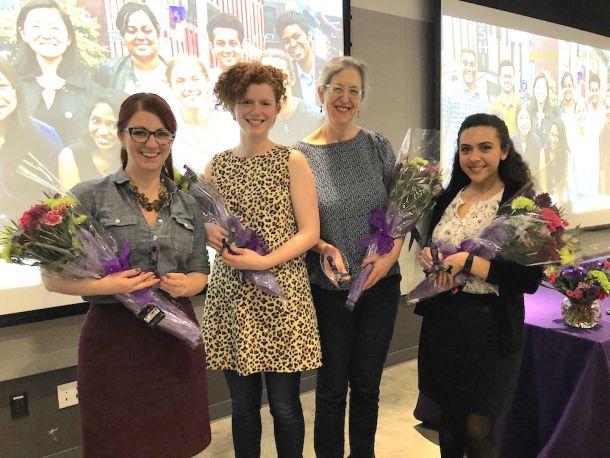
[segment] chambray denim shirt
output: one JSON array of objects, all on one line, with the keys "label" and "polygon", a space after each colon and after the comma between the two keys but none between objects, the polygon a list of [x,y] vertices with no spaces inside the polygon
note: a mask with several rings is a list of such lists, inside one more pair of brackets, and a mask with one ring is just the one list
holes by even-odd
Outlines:
[{"label": "chambray denim shirt", "polygon": [[[152,227],[147,223],[137,202],[137,198],[128,177],[122,168],[115,173],[99,179],[89,180],[78,184],[71,190],[76,198],[88,209],[90,213],[115,239],[119,249],[127,239],[131,248],[129,260],[131,266],[141,268],[143,272],[154,272],[159,276],[172,272],[184,273],[197,272],[209,274],[210,270],[206,247],[206,235],[201,214],[193,197],[178,190],[172,180],[166,180],[166,185],[171,195],[171,200],[159,212],[156,223]],[[96,303],[108,303],[118,301],[112,296],[85,296],[84,300]]]}]

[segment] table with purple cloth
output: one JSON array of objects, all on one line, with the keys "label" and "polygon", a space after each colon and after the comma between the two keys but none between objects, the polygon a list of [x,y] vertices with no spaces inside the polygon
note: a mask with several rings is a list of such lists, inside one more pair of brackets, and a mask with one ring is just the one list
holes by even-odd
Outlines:
[{"label": "table with purple cloth", "polygon": [[[523,360],[513,404],[509,412],[497,422],[496,433],[503,457],[516,458],[540,457],[545,458],[597,458],[610,457],[610,316],[606,312],[610,307],[610,297],[601,302],[602,319],[594,329],[579,329],[568,327],[561,318],[561,303],[563,296],[555,291],[541,287],[535,295],[525,295],[525,336]],[[432,426],[438,426],[440,411],[435,402],[420,394],[414,413],[415,418]]]}]

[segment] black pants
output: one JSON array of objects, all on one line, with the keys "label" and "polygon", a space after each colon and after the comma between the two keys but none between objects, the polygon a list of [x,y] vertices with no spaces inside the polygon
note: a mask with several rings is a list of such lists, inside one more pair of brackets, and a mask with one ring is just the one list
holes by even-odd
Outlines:
[{"label": "black pants", "polygon": [[378,413],[379,389],[384,364],[393,332],[400,292],[400,275],[394,275],[380,281],[372,288],[364,293],[352,313],[344,307],[347,292],[331,291],[313,286],[312,292],[318,320],[322,349],[322,366],[317,373],[315,425],[314,430],[314,446],[318,458],[344,458],[344,428],[347,391],[350,386],[349,437],[351,458],[374,458],[374,447]]}]

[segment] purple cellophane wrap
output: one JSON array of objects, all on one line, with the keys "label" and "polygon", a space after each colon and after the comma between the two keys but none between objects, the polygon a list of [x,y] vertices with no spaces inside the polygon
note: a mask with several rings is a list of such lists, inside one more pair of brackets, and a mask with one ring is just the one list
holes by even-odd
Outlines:
[{"label": "purple cellophane wrap", "polygon": [[[219,225],[229,233],[229,241],[240,247],[252,250],[263,256],[269,253],[268,247],[255,231],[243,227],[238,218],[229,212],[222,198],[212,183],[198,177],[190,186],[189,193],[195,198],[202,213],[205,222]],[[271,295],[281,297],[283,295],[273,273],[269,268],[265,270],[240,270],[243,276],[261,290]]]},{"label": "purple cellophane wrap", "polygon": [[[155,327],[184,341],[194,348],[201,343],[201,331],[198,325],[194,322],[180,309],[159,293],[151,288],[147,288],[130,293],[113,295],[129,310],[137,316],[146,307],[150,305],[155,306],[166,315]],[[94,278],[122,271],[130,268],[128,258],[130,248],[128,242],[124,243],[118,258],[104,238],[85,229],[78,229],[78,236],[87,254],[85,258],[81,258],[78,262],[66,265],[62,272],[62,276],[68,276],[80,278]]]},{"label": "purple cellophane wrap", "polygon": [[[401,213],[399,209],[394,205],[390,203],[385,211],[379,208],[373,211],[368,221],[377,228],[374,234],[361,240],[359,244],[362,248],[366,248],[366,257],[375,254],[383,255],[388,253],[392,250],[394,242],[394,238],[406,236],[416,224],[419,218],[415,217],[411,214],[406,215]],[[364,267],[357,276],[350,288],[346,302],[346,308],[352,310],[362,294],[362,288],[366,281],[369,277],[374,267],[372,263]]]},{"label": "purple cellophane wrap", "polygon": [[[484,230],[479,237],[465,240],[457,247],[451,245],[442,241],[434,239],[432,243],[438,248],[438,252],[445,258],[459,252],[467,252],[491,261],[501,252],[503,244],[514,234],[514,226],[510,224],[508,216],[502,216],[493,220]],[[408,295],[408,303],[415,303],[425,299],[430,298],[464,284],[470,275],[461,272],[454,276],[453,285],[441,288],[437,284],[435,275],[430,275],[412,290]]]}]

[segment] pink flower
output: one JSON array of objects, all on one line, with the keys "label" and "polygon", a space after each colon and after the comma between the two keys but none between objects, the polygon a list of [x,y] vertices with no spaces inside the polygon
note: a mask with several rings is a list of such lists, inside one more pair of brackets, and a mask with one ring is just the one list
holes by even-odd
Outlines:
[{"label": "pink flower", "polygon": [[555,283],[557,278],[555,274],[550,274],[548,278],[549,282],[553,284],[554,283]]},{"label": "pink flower", "polygon": [[43,217],[41,221],[43,225],[44,224],[50,226],[54,226],[61,223],[62,221],[62,217],[59,211],[58,210],[54,210],[46,213]]},{"label": "pink flower", "polygon": [[50,208],[45,204],[36,204],[27,211],[22,215],[19,221],[19,226],[25,233],[29,235],[33,234],[41,219],[49,212]]},{"label": "pink flower", "polygon": [[583,297],[583,293],[582,290],[578,289],[577,289],[574,294],[574,297],[578,299],[582,298]]},{"label": "pink flower", "polygon": [[574,297],[574,292],[571,290],[567,290],[566,293],[567,296],[570,297]]}]

